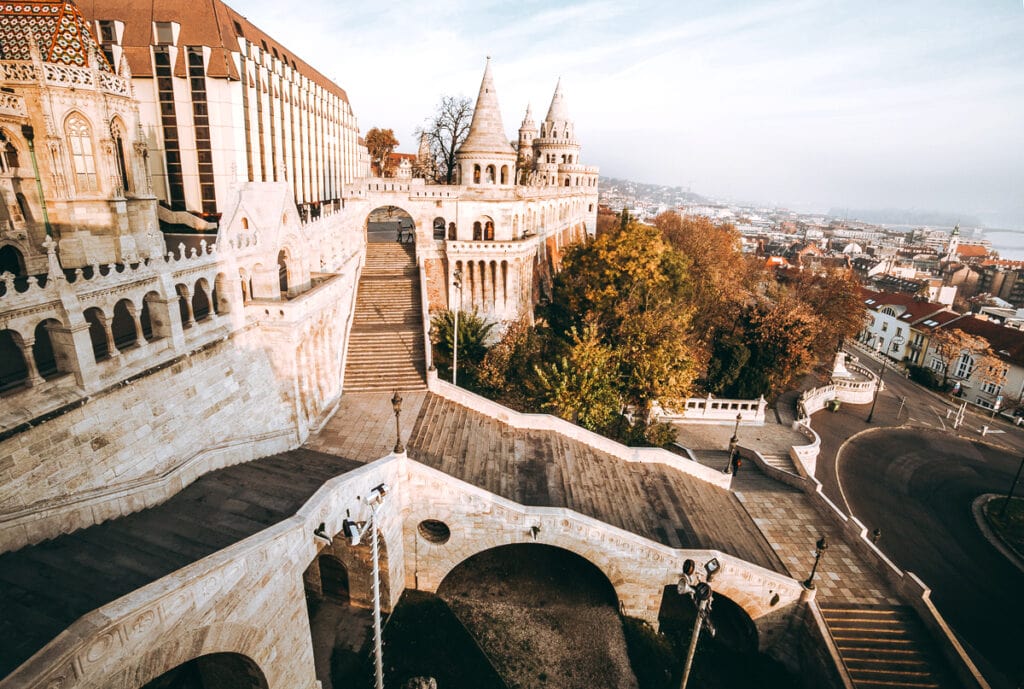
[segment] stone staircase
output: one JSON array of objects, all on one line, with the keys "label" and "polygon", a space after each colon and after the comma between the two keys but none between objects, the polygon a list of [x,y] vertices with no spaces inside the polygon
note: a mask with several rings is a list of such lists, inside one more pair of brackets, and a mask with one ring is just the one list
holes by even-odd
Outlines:
[{"label": "stone staircase", "polygon": [[776,454],[762,454],[766,463],[771,466],[782,471],[795,475],[797,472],[792,458],[787,454],[778,453]]},{"label": "stone staircase", "polygon": [[393,242],[367,243],[366,261],[359,282],[353,324],[349,339],[344,385],[345,392],[357,392],[425,389],[425,358],[419,280],[413,246]]},{"label": "stone staircase", "polygon": [[863,606],[832,604],[821,604],[821,611],[855,687],[859,689],[908,688],[916,689],[935,688],[951,689],[959,684],[945,670],[948,666],[935,647],[932,639],[912,609],[900,606]]}]

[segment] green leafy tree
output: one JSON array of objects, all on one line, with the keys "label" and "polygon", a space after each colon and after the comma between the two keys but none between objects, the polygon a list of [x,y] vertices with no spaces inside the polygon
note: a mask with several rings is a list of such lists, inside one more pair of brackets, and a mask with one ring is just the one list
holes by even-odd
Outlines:
[{"label": "green leafy tree", "polygon": [[536,410],[539,403],[539,386],[535,370],[538,365],[550,356],[548,342],[542,331],[534,327],[524,318],[509,324],[502,336],[486,353],[478,370],[478,382],[483,392],[510,407],[522,411]]},{"label": "green leafy tree", "polygon": [[[487,352],[487,341],[495,324],[486,320],[473,311],[460,311],[458,317],[458,382],[462,386],[472,390],[478,390],[478,370]],[[441,377],[450,380],[453,360],[455,325],[455,313],[446,309],[434,316],[431,322],[431,340],[433,345],[434,363]]]},{"label": "green leafy tree", "polygon": [[567,355],[558,361],[540,366],[536,368],[543,400],[543,409],[591,430],[600,431],[608,428],[622,408],[618,375],[618,358],[615,351],[602,342],[595,326],[592,324],[584,328],[582,334],[572,331],[572,344]]}]

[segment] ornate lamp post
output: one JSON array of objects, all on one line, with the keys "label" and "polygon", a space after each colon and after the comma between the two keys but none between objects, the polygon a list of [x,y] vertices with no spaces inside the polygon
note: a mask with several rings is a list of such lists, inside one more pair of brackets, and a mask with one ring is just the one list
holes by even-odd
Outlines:
[{"label": "ornate lamp post", "polygon": [[462,293],[463,285],[462,281],[463,275],[460,268],[456,268],[453,274],[453,283],[458,292],[458,298],[456,302],[454,313],[453,352],[452,381],[452,385],[457,385],[457,358],[458,352],[459,314],[462,298]]},{"label": "ornate lamp post", "polygon": [[731,473],[736,451],[736,447],[738,443],[738,428],[742,418],[742,414],[738,413],[736,417],[736,423],[734,428],[734,432],[729,442],[729,456],[727,465],[723,473]]},{"label": "ornate lamp post", "polygon": [[883,354],[882,368],[877,379],[871,407],[866,422],[871,424],[873,416],[883,378],[886,371],[889,356],[888,349],[898,349],[906,340],[902,337],[897,335],[890,339],[890,347],[886,348]]},{"label": "ornate lamp post", "polygon": [[396,424],[396,443],[393,452],[396,454],[400,454],[406,451],[401,441],[400,422],[401,405],[403,400],[398,390],[395,390],[394,394],[391,400],[395,416]]},{"label": "ornate lamp post", "polygon": [[828,548],[828,544],[826,536],[822,535],[816,543],[814,555],[816,558],[809,577],[804,583],[804,587],[808,589],[812,590],[816,587],[813,582],[820,559],[824,553]]},{"label": "ornate lamp post", "polygon": [[704,564],[705,574],[705,581],[699,581],[694,561],[689,559],[684,562],[683,575],[676,588],[680,594],[690,594],[697,611],[695,622],[688,649],[681,681],[680,689],[686,688],[691,670],[697,644],[702,626],[707,626],[710,635],[714,638],[716,631],[710,617],[713,598],[713,593],[710,583],[720,566],[716,557]]}]

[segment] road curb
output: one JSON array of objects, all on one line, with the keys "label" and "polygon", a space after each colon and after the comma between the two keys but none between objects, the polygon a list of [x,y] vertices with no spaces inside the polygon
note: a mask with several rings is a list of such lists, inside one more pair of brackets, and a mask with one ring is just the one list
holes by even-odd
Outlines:
[{"label": "road curb", "polygon": [[985,539],[994,547],[1012,564],[1024,574],[1024,563],[1012,547],[1003,540],[1001,536],[992,530],[988,524],[983,513],[984,506],[992,500],[1004,496],[997,494],[988,493],[978,496],[972,503],[971,509],[976,523]]}]

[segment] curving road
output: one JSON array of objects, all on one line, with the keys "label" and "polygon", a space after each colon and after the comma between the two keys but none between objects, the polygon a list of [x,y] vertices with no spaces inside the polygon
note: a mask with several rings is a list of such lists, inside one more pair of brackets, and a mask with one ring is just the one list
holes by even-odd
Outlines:
[{"label": "curving road", "polygon": [[[979,534],[970,506],[979,494],[1005,492],[1021,459],[1016,455],[935,429],[907,426],[857,434],[839,450],[835,473],[842,496],[849,508],[869,529],[879,526],[883,533],[879,546],[900,568],[916,573],[932,590],[932,600],[960,637],[993,686],[1017,687],[1016,682],[1024,678],[1024,574],[1006,559]],[[848,413],[859,414],[854,406]]]}]

